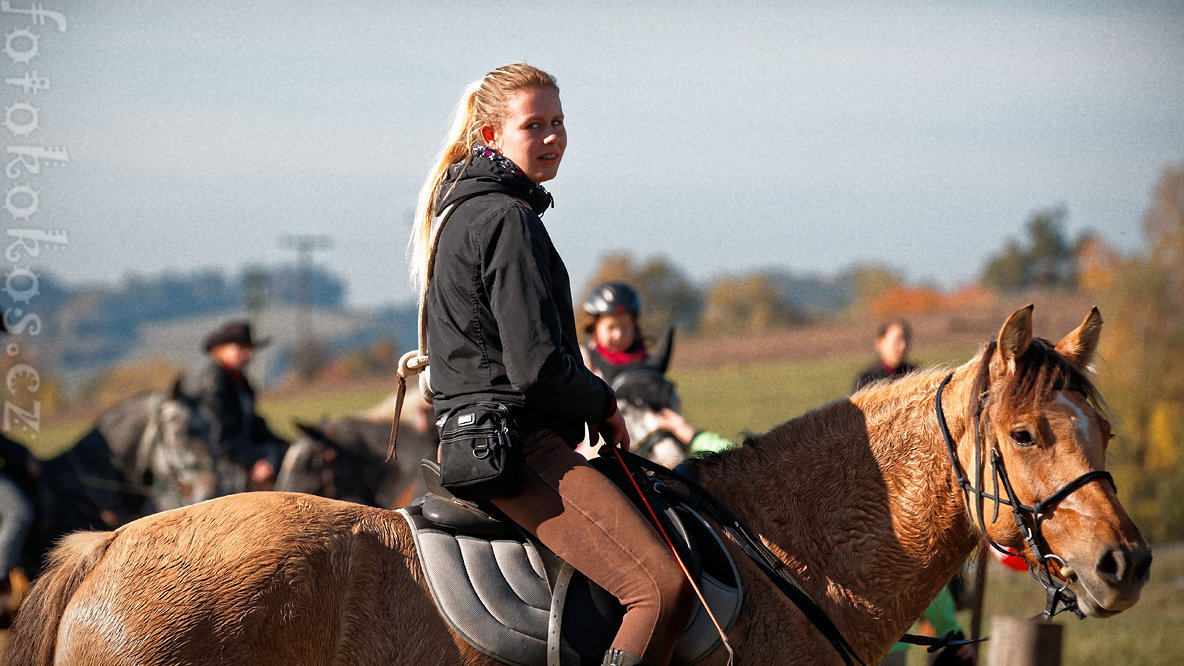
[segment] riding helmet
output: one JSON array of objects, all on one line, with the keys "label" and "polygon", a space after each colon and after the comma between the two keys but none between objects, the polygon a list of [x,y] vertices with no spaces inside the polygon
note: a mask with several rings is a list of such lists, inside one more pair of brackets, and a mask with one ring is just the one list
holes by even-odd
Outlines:
[{"label": "riding helmet", "polygon": [[635,315],[640,313],[642,306],[640,295],[632,286],[622,282],[605,282],[594,287],[583,304],[583,309],[587,314],[596,316],[608,314],[628,313]]}]

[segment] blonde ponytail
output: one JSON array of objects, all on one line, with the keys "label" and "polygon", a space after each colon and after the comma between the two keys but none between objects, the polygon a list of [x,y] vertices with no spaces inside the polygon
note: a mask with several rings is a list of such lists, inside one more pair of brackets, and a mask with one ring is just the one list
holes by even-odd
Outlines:
[{"label": "blonde ponytail", "polygon": [[425,278],[432,223],[436,215],[435,204],[436,196],[450,166],[455,163],[469,158],[473,142],[469,129],[474,123],[474,100],[481,82],[474,82],[468,86],[454,113],[451,126],[439,155],[419,193],[410,242],[411,251],[410,266],[411,277],[417,288],[422,288]]},{"label": "blonde ponytail", "polygon": [[409,264],[411,278],[420,290],[426,281],[433,221],[438,213],[436,206],[440,189],[451,166],[459,162],[468,163],[474,146],[482,143],[480,133],[483,126],[501,127],[504,120],[506,106],[511,95],[520,90],[541,87],[550,87],[558,91],[556,80],[544,71],[523,63],[513,63],[491,71],[481,80],[468,85],[453,115],[453,120],[438,158],[420,190],[409,243],[411,252]]}]

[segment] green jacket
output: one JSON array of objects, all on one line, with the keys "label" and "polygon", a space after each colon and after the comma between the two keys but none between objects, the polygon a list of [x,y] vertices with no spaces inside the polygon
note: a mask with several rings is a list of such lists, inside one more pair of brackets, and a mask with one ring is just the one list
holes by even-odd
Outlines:
[{"label": "green jacket", "polygon": [[[924,616],[934,627],[936,636],[940,637],[951,631],[959,630],[955,613],[956,609],[954,599],[947,586],[943,586],[937,597],[933,600],[924,612]],[[897,653],[909,648],[910,644],[898,642],[891,648],[890,653]]]},{"label": "green jacket", "polygon": [[707,431],[698,431],[693,438],[689,447],[689,452],[693,455],[697,453],[712,452],[719,452],[737,446],[734,442],[715,433]]}]

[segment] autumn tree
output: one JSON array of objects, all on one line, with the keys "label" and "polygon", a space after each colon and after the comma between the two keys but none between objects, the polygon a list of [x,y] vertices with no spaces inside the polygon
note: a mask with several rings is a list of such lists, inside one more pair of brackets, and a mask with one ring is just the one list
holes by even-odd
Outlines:
[{"label": "autumn tree", "polygon": [[757,274],[719,280],[706,292],[699,328],[700,332],[707,335],[716,335],[726,333],[756,333],[801,322],[805,319],[800,313],[787,303],[781,291],[776,284],[765,275]]},{"label": "autumn tree", "polygon": [[1122,261],[1102,296],[1103,313],[1107,322],[1099,354],[1103,372],[1098,377],[1114,415],[1118,440],[1110,452],[1111,467],[1130,513],[1153,542],[1176,541],[1184,538],[1184,464],[1181,460],[1180,442],[1184,434],[1184,375],[1177,371],[1184,349],[1184,165],[1166,171],[1157,186],[1143,223],[1149,254]]},{"label": "autumn tree", "polygon": [[1122,262],[1121,255],[1096,234],[1086,234],[1077,243],[1074,252],[1074,257],[1078,270],[1078,287],[1084,290],[1095,292],[1105,288],[1111,283]]},{"label": "autumn tree", "polygon": [[983,283],[1001,293],[1012,293],[1035,287],[1075,287],[1077,280],[1077,268],[1074,252],[1074,244],[1064,236],[1064,221],[1067,214],[1062,207],[1037,212],[1026,225],[1027,243],[1009,238],[1003,250],[988,261],[982,276]]},{"label": "autumn tree", "polygon": [[852,308],[858,311],[867,311],[870,305],[886,294],[894,290],[902,288],[904,284],[904,277],[897,269],[881,264],[857,264],[847,271],[847,278],[852,286],[854,297]]}]

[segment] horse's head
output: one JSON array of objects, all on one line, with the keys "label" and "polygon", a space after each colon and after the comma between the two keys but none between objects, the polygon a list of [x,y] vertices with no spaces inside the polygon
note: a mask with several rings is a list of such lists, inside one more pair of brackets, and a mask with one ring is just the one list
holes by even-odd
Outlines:
[{"label": "horse's head", "polygon": [[156,417],[158,442],[151,448],[152,454],[148,462],[152,475],[157,507],[162,509],[191,504],[213,498],[217,495],[217,481],[211,445],[211,421],[205,414],[198,400],[185,394],[178,381],[161,400]]},{"label": "horse's head", "polygon": [[1116,613],[1134,605],[1150,573],[1151,551],[1119,502],[1111,476],[1104,471],[1106,448],[1112,432],[1102,401],[1089,377],[1102,323],[1096,307],[1076,329],[1055,345],[1032,336],[1031,305],[1013,313],[980,357],[960,370],[974,375],[966,397],[970,419],[957,444],[960,480],[970,504],[970,514],[993,544],[1014,547],[1022,553],[1046,586],[1059,593],[1046,612],[1053,613],[1076,605],[1080,614],[1102,617]]},{"label": "horse's head", "polygon": [[673,467],[685,460],[688,451],[672,434],[662,429],[659,424],[658,414],[664,407],[679,411],[679,399],[674,384],[667,379],[659,369],[647,365],[624,370],[613,379],[611,386],[615,394],[630,437],[632,451],[668,467]]},{"label": "horse's head", "polygon": [[313,494],[342,499],[339,477],[340,466],[347,463],[346,457],[337,443],[326,431],[326,423],[315,425],[296,422],[295,426],[302,434],[288,446],[276,478],[275,490]]}]

